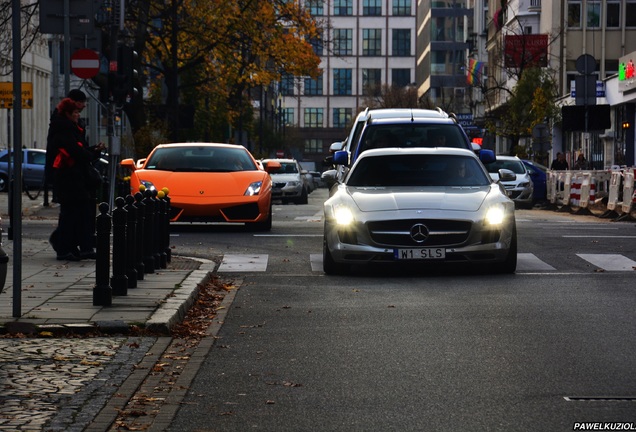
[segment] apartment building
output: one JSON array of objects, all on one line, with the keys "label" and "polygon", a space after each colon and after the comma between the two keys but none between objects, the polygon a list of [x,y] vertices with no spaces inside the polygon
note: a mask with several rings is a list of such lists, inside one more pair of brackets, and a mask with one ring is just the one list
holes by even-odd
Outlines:
[{"label": "apartment building", "polygon": [[343,140],[357,113],[366,107],[365,100],[379,94],[383,85],[406,87],[415,85],[416,51],[416,19],[419,5],[417,0],[299,0],[323,26],[322,38],[314,42],[314,47],[321,60],[322,74],[316,78],[287,76],[282,79],[280,87],[282,98],[280,105],[285,126],[296,128],[302,150],[285,149],[287,154],[306,161],[320,161],[325,157],[332,142]]},{"label": "apartment building", "polygon": [[[636,98],[631,89],[618,92],[616,82],[620,68],[620,60],[636,50],[636,0],[507,0],[488,0],[487,36],[488,76],[490,86],[507,81],[507,89],[513,88],[516,82],[505,69],[505,58],[511,44],[506,49],[506,40],[511,37],[524,38],[525,42],[542,40],[545,44],[546,62],[541,65],[553,72],[561,98],[558,103],[562,106],[576,106],[576,77],[582,75],[580,65],[583,57],[594,60],[584,68],[596,82],[596,97],[585,105],[608,105],[610,110],[587,108],[596,121],[601,111],[611,113],[602,129],[585,128],[585,121],[577,121],[573,127],[569,121],[550,123],[552,157],[559,151],[565,152],[572,167],[578,154],[583,153],[595,169],[603,169],[613,165],[634,165],[634,102]],[[490,92],[486,113],[492,117],[501,115],[507,99],[507,92],[503,89]],[[497,152],[504,153],[510,150],[510,144],[500,137],[493,137]],[[609,92],[607,82],[613,82]]]}]

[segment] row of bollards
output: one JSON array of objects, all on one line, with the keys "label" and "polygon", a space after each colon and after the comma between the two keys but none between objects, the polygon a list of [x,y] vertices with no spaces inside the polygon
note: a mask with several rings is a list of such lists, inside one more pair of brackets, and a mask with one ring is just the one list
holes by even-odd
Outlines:
[{"label": "row of bollards", "polygon": [[[143,280],[145,274],[153,273],[157,270],[166,268],[171,259],[171,252],[169,242],[170,220],[170,201],[167,188],[159,191],[142,189],[134,195],[115,198],[115,209],[109,214],[109,205],[103,202],[98,206],[99,212],[96,219],[96,282],[93,292],[93,306],[112,306],[112,296],[126,296],[129,288],[137,288],[137,280]],[[110,243],[112,229],[112,278],[110,274],[110,258],[111,250]]]}]

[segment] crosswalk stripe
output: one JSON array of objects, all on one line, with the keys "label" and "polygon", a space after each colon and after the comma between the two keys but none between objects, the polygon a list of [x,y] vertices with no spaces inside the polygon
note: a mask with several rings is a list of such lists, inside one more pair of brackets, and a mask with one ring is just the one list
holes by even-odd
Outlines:
[{"label": "crosswalk stripe", "polygon": [[607,271],[619,271],[636,270],[636,262],[618,254],[576,254],[581,258]]},{"label": "crosswalk stripe", "polygon": [[517,271],[553,271],[557,269],[544,262],[537,257],[533,254],[529,253],[518,253],[517,258]]},{"label": "crosswalk stripe", "polygon": [[[259,255],[257,254],[225,254],[217,272],[263,272],[267,271],[269,256],[268,254]],[[616,254],[576,254],[577,256],[599,268],[608,271],[632,271],[636,270],[636,262],[622,255]],[[516,272],[555,272],[557,269],[539,258],[535,254],[529,253],[518,253]],[[309,259],[312,272],[323,272],[323,257],[321,252],[314,254],[309,254]]]},{"label": "crosswalk stripe", "polygon": [[220,272],[262,272],[266,271],[268,262],[268,255],[253,255],[231,254],[225,254],[221,263],[217,271]]}]

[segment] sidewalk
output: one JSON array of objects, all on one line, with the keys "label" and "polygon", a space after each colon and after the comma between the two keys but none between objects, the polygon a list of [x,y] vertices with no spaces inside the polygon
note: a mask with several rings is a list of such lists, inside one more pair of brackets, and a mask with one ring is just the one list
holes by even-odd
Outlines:
[{"label": "sidewalk", "polygon": [[[6,283],[0,294],[0,333],[30,333],[45,331],[60,333],[96,330],[107,332],[125,332],[132,324],[156,331],[167,333],[172,326],[181,320],[194,299],[198,285],[206,282],[216,265],[213,261],[173,256],[166,269],[155,270],[154,274],[144,274],[144,280],[139,280],[136,288],[128,289],[127,296],[113,296],[112,306],[93,306],[93,288],[95,284],[95,260],[72,262],[56,261],[54,252],[48,242],[29,238],[29,234],[22,228],[21,287],[21,303],[16,317],[13,295],[14,267],[14,242],[7,239],[7,229],[9,225],[7,193],[0,193],[0,215],[3,230],[2,247],[9,257]],[[38,223],[54,224],[60,210],[55,204],[44,208],[42,197],[32,201],[22,194],[22,217]]]}]

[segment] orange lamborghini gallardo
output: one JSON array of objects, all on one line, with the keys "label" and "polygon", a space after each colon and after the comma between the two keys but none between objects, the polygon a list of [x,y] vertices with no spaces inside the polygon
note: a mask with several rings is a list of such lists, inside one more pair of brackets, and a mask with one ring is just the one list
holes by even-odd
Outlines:
[{"label": "orange lamborghini gallardo", "polygon": [[272,223],[271,195],[272,184],[269,172],[277,170],[281,166],[267,166],[267,171],[262,168],[245,147],[238,145],[214,143],[177,143],[157,145],[147,157],[136,162],[131,159],[121,160],[121,166],[131,169],[130,179],[131,193],[137,192],[142,184],[148,189],[168,189],[171,205],[170,216],[171,222],[221,222],[244,223],[253,229],[267,231],[271,229]]}]

